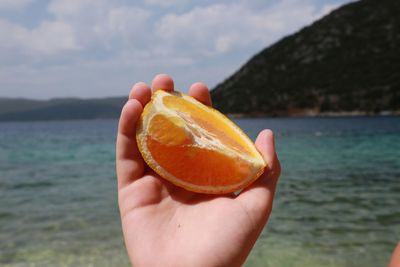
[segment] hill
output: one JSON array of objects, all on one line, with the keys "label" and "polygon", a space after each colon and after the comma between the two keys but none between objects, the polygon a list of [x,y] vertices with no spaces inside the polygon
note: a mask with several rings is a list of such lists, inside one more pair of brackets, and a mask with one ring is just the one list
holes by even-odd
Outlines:
[{"label": "hill", "polygon": [[358,112],[370,114],[386,111],[400,111],[400,32],[400,0],[362,0],[343,6],[311,25],[263,50],[252,58],[240,69],[211,92],[214,104],[220,110],[227,113],[286,115],[322,114],[332,112]]},{"label": "hill", "polygon": [[[288,116],[295,115],[356,114],[374,114],[384,112],[400,114],[400,15],[400,0],[361,0],[341,7],[318,21],[294,34],[284,38],[271,46],[266,48],[252,58],[235,73],[211,91],[214,106],[225,113],[236,113],[250,115]],[[54,99],[45,101],[25,99],[0,98],[0,121],[57,120],[111,118],[117,118],[126,98],[115,97],[99,99],[80,99],[76,98]]]},{"label": "hill", "polygon": [[91,99],[65,98],[48,100],[37,100],[9,98],[0,98],[0,121],[20,121],[43,120],[61,120],[84,119],[116,118],[119,116],[122,106],[126,102],[126,98],[118,97],[113,98]]}]

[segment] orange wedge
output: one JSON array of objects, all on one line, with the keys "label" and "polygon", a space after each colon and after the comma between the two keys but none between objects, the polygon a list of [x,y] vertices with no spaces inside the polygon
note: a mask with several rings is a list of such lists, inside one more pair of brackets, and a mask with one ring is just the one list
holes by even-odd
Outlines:
[{"label": "orange wedge", "polygon": [[220,112],[201,103],[190,96],[177,92],[167,92],[159,89],[152,95],[152,99],[145,107],[138,122],[136,135],[138,147],[146,163],[158,174],[172,183],[190,191],[213,194],[221,194],[241,190],[257,179],[263,172],[266,164],[250,139],[236,125]]}]

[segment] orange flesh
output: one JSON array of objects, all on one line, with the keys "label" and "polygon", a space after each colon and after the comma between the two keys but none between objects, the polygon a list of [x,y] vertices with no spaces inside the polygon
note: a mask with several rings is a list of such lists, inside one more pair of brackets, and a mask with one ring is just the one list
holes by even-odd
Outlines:
[{"label": "orange flesh", "polygon": [[[245,154],[252,155],[251,151],[247,149],[248,144],[244,142],[241,138],[238,138],[236,133],[232,132],[232,128],[219,118],[213,115],[210,111],[204,110],[191,103],[180,98],[170,96],[166,96],[163,100],[165,106],[174,110],[179,111],[186,113],[191,114],[191,119],[197,124],[203,128],[214,134],[220,141],[229,147],[231,147],[240,152]],[[207,121],[203,119],[201,118],[207,118]]]},{"label": "orange flesh", "polygon": [[160,114],[156,114],[151,120],[149,127],[149,133],[151,134],[152,138],[166,145],[177,145],[188,144],[192,143],[190,136],[183,128],[178,125],[181,122],[174,117],[168,118],[164,115]]},{"label": "orange flesh", "polygon": [[169,146],[161,143],[147,136],[147,146],[155,161],[168,172],[180,180],[197,185],[220,186],[226,186],[241,182],[246,178],[250,170],[248,164],[239,158],[233,160],[227,156],[216,151],[208,150],[188,145]]},{"label": "orange flesh", "polygon": [[[223,186],[238,183],[247,177],[249,170],[249,166],[240,158],[233,159],[223,154],[213,150],[201,148],[194,146],[193,140],[185,130],[179,124],[184,122],[174,118],[168,117],[157,113],[151,120],[149,126],[149,131],[150,135],[147,138],[147,146],[154,160],[164,169],[177,178],[186,182],[193,184],[215,186]],[[242,147],[230,138],[223,135],[221,131],[214,128],[213,125],[201,120],[208,130],[212,130],[223,137],[225,137],[224,141],[233,143],[238,147]]]}]

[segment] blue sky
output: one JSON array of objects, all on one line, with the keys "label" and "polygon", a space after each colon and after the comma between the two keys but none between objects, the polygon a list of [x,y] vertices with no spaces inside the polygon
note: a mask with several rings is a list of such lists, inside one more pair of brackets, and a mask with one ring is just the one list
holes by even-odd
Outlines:
[{"label": "blue sky", "polygon": [[254,54],[283,37],[296,31],[350,0],[275,0],[231,1],[145,0],[139,1],[117,0],[0,0],[0,97],[23,97],[41,99],[60,97],[98,97],[127,95],[132,84],[138,81],[151,82],[152,77],[158,73],[167,73],[173,76],[177,87],[184,93],[192,82],[203,81],[212,87],[221,82],[241,66]]}]

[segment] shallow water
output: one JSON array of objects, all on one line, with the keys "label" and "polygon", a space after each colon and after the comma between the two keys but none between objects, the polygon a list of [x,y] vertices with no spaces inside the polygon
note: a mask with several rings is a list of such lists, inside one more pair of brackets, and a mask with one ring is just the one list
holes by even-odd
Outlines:
[{"label": "shallow water", "polygon": [[[339,267],[364,266],[378,267],[387,265],[392,250],[400,237],[400,118],[388,117],[373,118],[312,118],[242,119],[236,121],[253,139],[262,128],[272,128],[276,134],[278,151],[283,169],[271,219],[248,259],[247,266],[307,267],[326,266]],[[89,121],[0,123],[0,266],[129,266],[122,240],[117,204],[114,164],[115,120]]]}]

